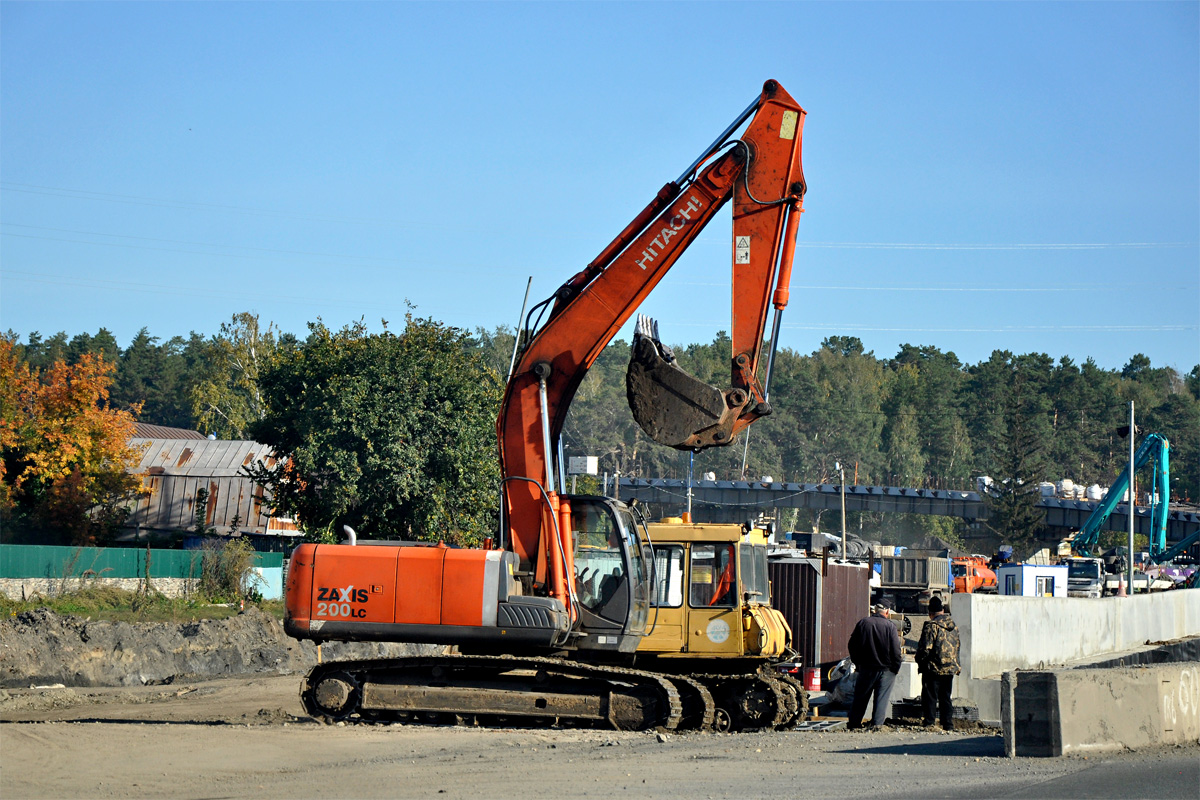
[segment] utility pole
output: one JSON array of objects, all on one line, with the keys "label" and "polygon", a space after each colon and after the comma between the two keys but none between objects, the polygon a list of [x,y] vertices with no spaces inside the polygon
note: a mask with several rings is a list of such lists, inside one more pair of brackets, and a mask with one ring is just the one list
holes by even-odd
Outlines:
[{"label": "utility pole", "polygon": [[1128,530],[1128,576],[1129,596],[1133,595],[1135,590],[1133,581],[1134,573],[1134,540],[1136,499],[1135,486],[1136,486],[1134,465],[1135,451],[1135,432],[1134,401],[1129,402],[1129,465]]},{"label": "utility pole", "polygon": [[687,509],[683,519],[685,523],[691,524],[692,520],[693,487],[694,465],[694,451],[689,451],[688,477],[687,482]]},{"label": "utility pole", "polygon": [[844,469],[840,462],[835,462],[835,468],[839,473],[841,508],[841,553],[843,561],[847,559],[846,522],[845,493],[845,478]]}]

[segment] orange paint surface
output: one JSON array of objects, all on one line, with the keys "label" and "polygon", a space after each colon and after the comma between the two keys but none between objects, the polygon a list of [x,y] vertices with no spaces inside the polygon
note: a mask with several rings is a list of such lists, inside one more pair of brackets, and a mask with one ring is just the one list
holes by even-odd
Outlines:
[{"label": "orange paint surface", "polygon": [[399,552],[394,581],[396,588],[395,623],[435,625],[441,623],[441,606],[443,561],[449,549],[440,547],[415,547],[397,548]]},{"label": "orange paint surface", "polygon": [[312,574],[310,607],[313,619],[362,622],[392,622],[394,611],[396,551],[391,548],[360,547],[345,545],[318,545],[314,552],[315,569]]},{"label": "orange paint surface", "polygon": [[285,602],[288,614],[295,620],[311,620],[310,604],[312,593],[312,569],[315,544],[302,544],[295,549],[290,557],[285,594]]},{"label": "orange paint surface", "polygon": [[481,550],[447,550],[444,564],[441,623],[451,625],[480,626],[482,622],[482,600],[486,552]]}]

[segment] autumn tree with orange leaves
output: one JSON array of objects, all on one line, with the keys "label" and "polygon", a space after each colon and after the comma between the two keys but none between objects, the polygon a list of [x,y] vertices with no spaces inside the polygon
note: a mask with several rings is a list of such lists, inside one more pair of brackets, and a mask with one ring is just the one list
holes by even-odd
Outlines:
[{"label": "autumn tree with orange leaves", "polygon": [[0,513],[6,530],[37,531],[36,541],[47,543],[63,541],[79,545],[94,544],[111,536],[129,514],[123,503],[143,491],[140,476],[127,471],[138,463],[141,453],[129,445],[138,408],[133,413],[109,407],[109,391],[116,365],[95,354],[83,355],[75,365],[58,360],[41,373],[18,358],[11,338],[0,336]]}]

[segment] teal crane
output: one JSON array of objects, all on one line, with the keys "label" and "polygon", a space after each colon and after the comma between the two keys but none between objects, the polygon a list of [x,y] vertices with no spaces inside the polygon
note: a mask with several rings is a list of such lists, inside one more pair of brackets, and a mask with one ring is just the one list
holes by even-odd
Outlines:
[{"label": "teal crane", "polygon": [[[1151,508],[1150,558],[1153,563],[1168,561],[1180,553],[1198,537],[1200,533],[1188,537],[1167,551],[1166,544],[1166,526],[1169,507],[1169,442],[1162,434],[1148,433],[1134,454],[1133,469],[1138,470],[1153,458],[1153,487]],[[1104,498],[1093,511],[1079,531],[1071,540],[1072,551],[1081,556],[1090,557],[1097,544],[1100,531],[1129,488],[1132,479],[1128,465],[1115,479]]]}]

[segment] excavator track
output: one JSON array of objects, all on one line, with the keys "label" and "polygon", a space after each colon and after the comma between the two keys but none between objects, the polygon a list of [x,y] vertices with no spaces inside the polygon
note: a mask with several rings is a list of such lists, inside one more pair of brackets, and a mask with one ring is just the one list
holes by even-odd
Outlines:
[{"label": "excavator track", "polygon": [[690,677],[670,675],[665,677],[674,683],[681,699],[682,707],[682,718],[677,730],[684,731],[713,731],[716,712],[716,706],[711,693],[703,683]]},{"label": "excavator track", "polygon": [[775,729],[782,730],[791,728],[802,721],[807,712],[807,694],[800,683],[778,673],[771,666],[764,666],[754,673],[744,674],[714,674],[692,675],[691,677],[707,686],[717,705],[712,729],[722,732],[733,732],[747,730]]},{"label": "excavator track", "polygon": [[[657,729],[675,732],[684,721],[699,728],[712,724],[712,703],[698,683],[643,671],[565,661],[560,659],[451,655],[394,659],[332,662],[313,667],[301,686],[301,699],[308,714],[324,721],[398,721],[437,724],[473,724],[519,726],[555,725],[633,730]],[[686,705],[676,684],[683,687]]]},{"label": "excavator track", "polygon": [[800,680],[791,675],[782,673],[775,676],[783,686],[785,690],[793,695],[795,709],[791,718],[783,723],[782,729],[789,731],[808,718],[809,708],[809,699],[808,692]]}]

